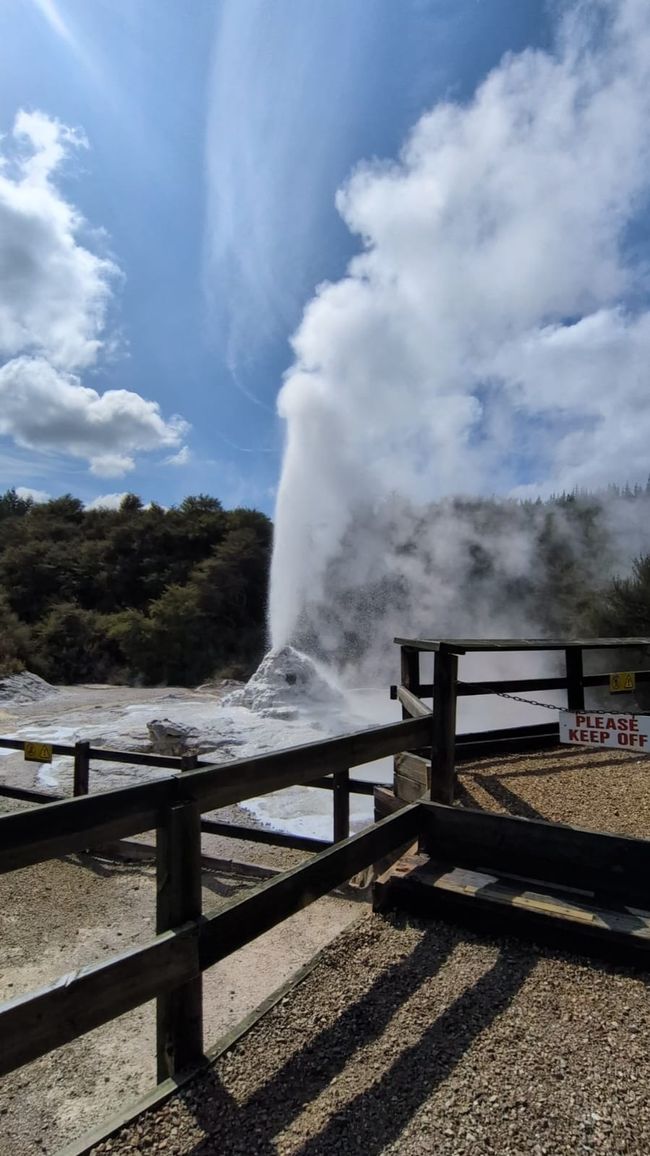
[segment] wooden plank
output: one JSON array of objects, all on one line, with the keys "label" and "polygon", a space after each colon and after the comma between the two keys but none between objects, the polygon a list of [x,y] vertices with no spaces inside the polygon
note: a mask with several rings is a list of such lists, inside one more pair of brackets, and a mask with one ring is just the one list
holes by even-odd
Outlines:
[{"label": "wooden plank", "polygon": [[[350,776],[349,783],[350,793],[359,795],[372,796],[376,785],[380,785],[373,782],[355,779]],[[306,786],[313,788],[333,790],[334,782],[333,777],[329,776],[311,780]]]},{"label": "wooden plank", "polygon": [[397,687],[397,698],[400,702],[406,713],[405,717],[425,718],[429,718],[432,712],[430,708],[418,697],[404,686]]},{"label": "wooden plank", "polygon": [[407,805],[404,801],[396,797],[393,791],[388,787],[376,787],[374,794],[374,815],[375,823],[395,813]]},{"label": "wooden plank", "polygon": [[348,769],[404,750],[430,743],[430,726],[427,719],[411,719],[307,745],[271,753],[251,759],[234,761],[212,772],[200,771],[189,772],[184,775],[184,784],[201,802],[202,810],[212,810],[298,784],[306,785],[325,774]]},{"label": "wooden plank", "polygon": [[335,844],[349,837],[350,831],[350,804],[349,781],[349,774],[347,770],[334,775],[333,810],[333,840]]},{"label": "wooden plank", "polygon": [[0,784],[0,796],[39,804],[44,803],[49,803],[62,800],[65,797],[60,795],[36,791],[7,784]]},{"label": "wooden plank", "polygon": [[[156,913],[158,934],[201,918],[202,911],[201,876],[201,838],[200,813],[196,803],[185,803],[172,806],[157,833],[157,896]],[[202,975],[196,975],[175,988],[157,997],[157,1077],[160,1082],[198,1064],[203,1056],[203,1014]]]},{"label": "wooden plank", "polygon": [[531,650],[535,651],[564,650],[571,645],[583,649],[596,649],[603,650],[615,648],[626,649],[638,647],[650,647],[650,637],[562,638],[523,639],[518,638],[482,639],[461,639],[455,638],[435,639],[395,637],[394,642],[401,646],[408,646],[421,651],[437,651],[442,645],[457,654],[469,652],[500,651],[520,651]]},{"label": "wooden plank", "polygon": [[74,751],[73,786],[73,792],[74,796],[87,795],[89,790],[89,754],[90,746],[89,742],[83,741],[79,741],[75,744]]},{"label": "wooden plank", "polygon": [[0,1005],[0,1076],[5,1074],[72,1040],[153,998],[160,992],[176,986],[198,974],[198,928],[190,926],[167,933],[148,943],[105,962],[91,965],[64,976],[39,991]]},{"label": "wooden plank", "polygon": [[474,732],[465,732],[456,735],[456,745],[457,751],[464,746],[470,746],[483,741],[490,742],[522,738],[543,738],[551,736],[559,737],[559,729],[557,719],[547,723]]},{"label": "wooden plank", "polygon": [[567,705],[569,710],[574,711],[583,710],[585,702],[583,680],[583,659],[582,652],[577,646],[569,646],[565,651],[565,656],[567,683]]},{"label": "wooden plank", "polygon": [[201,830],[206,833],[244,841],[264,844],[317,853],[332,845],[329,841],[264,829],[250,828],[226,822],[222,822],[209,819],[201,819]]},{"label": "wooden plank", "polygon": [[[32,1060],[155,997],[194,980],[199,973],[372,864],[418,835],[420,810],[417,806],[404,808],[399,813],[264,884],[245,899],[235,902],[213,915],[158,936],[155,940],[103,963],[80,969],[39,991],[0,1006],[0,1076]],[[181,902],[175,881],[165,902]],[[163,860],[170,862],[167,849]]]},{"label": "wooden plank", "polygon": [[637,960],[641,958],[646,965],[650,956],[650,912],[610,908],[566,893],[521,887],[494,875],[460,869],[445,870],[433,862],[422,863],[417,856],[407,856],[381,877],[374,885],[373,904],[375,910],[398,908],[426,918],[447,917],[493,933],[500,931],[534,934],[535,938],[558,943],[565,949],[570,947]]},{"label": "wooden plank", "polygon": [[472,869],[490,871],[591,891],[615,900],[650,908],[650,840],[623,837],[574,827],[463,808],[454,808],[422,803],[422,846],[436,861]]},{"label": "wooden plank", "polygon": [[248,759],[188,772],[150,783],[58,802],[25,812],[0,817],[0,873],[98,844],[132,836],[157,827],[164,808],[188,798],[195,798],[203,811],[209,811],[293,785],[310,783],[333,771],[341,770],[429,742],[430,728],[427,720],[413,719]]},{"label": "wooden plank", "polygon": [[395,756],[394,783],[394,792],[396,796],[406,802],[412,802],[430,793],[431,785],[431,761],[408,752]]},{"label": "wooden plank", "polygon": [[434,683],[431,758],[431,799],[445,803],[452,803],[454,795],[455,761],[456,699],[456,686],[458,659],[456,655],[449,652],[444,647],[436,652],[434,660]]},{"label": "wooden plank", "polygon": [[419,806],[404,807],[398,813],[321,853],[305,863],[260,886],[250,895],[234,902],[213,915],[204,916],[200,929],[200,960],[202,969],[211,966],[296,912],[302,909],[399,847],[417,838],[419,827]]},{"label": "wooden plank", "polygon": [[503,757],[522,752],[532,752],[551,749],[559,744],[559,727],[556,722],[544,735],[528,734],[493,740],[484,737],[480,742],[466,743],[456,743],[456,762],[465,762],[488,756],[495,758]]},{"label": "wooden plank", "polygon": [[[405,691],[416,696],[419,694],[420,682],[420,656],[418,650],[408,646],[402,646],[400,652],[400,660],[401,684]],[[408,710],[403,702],[402,718],[405,719],[409,717]]]},{"label": "wooden plank", "polygon": [[[151,753],[120,751],[89,747],[89,759],[95,760],[174,769],[181,769],[181,758],[174,756],[162,756]],[[68,744],[51,743],[52,751],[54,755],[74,757],[75,753],[75,746]],[[23,750],[25,740],[10,739],[2,737],[0,741],[0,748],[21,751]],[[200,765],[208,766],[213,764],[205,763]]]},{"label": "wooden plank", "polygon": [[174,779],[170,778],[146,784],[45,804],[37,808],[0,817],[0,873],[59,856],[155,829],[163,808],[173,801]]}]

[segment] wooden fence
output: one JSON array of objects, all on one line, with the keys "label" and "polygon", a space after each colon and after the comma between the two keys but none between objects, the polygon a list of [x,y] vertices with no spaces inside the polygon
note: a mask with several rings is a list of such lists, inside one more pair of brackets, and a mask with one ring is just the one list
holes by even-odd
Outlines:
[{"label": "wooden fence", "polygon": [[[481,754],[532,749],[555,745],[559,738],[558,722],[471,735],[456,735],[457,698],[464,696],[487,695],[521,696],[556,690],[566,690],[566,709],[577,712],[585,708],[585,688],[608,686],[609,674],[584,674],[584,651],[626,652],[650,649],[650,638],[637,638],[547,639],[452,639],[396,638],[395,642],[400,646],[401,684],[391,687],[391,697],[401,702],[403,718],[419,718],[432,717],[431,772],[431,797],[433,801],[452,803],[454,796],[456,762],[461,757],[477,757]],[[556,677],[463,681],[458,678],[459,658],[467,654],[541,653],[549,651],[559,652],[564,658],[565,674]],[[433,654],[434,672],[432,683],[421,680],[421,657],[425,652]],[[636,681],[641,684],[650,682],[650,670],[636,671]],[[432,709],[421,701],[432,698]]]},{"label": "wooden fence", "polygon": [[[248,828],[241,825],[208,819],[201,819],[201,830],[205,833],[299,850],[317,852],[349,836],[350,794],[372,796],[376,783],[351,779],[347,770],[330,777],[323,777],[307,785],[311,787],[331,791],[333,799],[333,841],[325,840],[263,829]],[[92,747],[88,742],[79,741],[73,745],[55,743],[49,745],[53,755],[73,758],[73,796],[88,795],[91,760],[154,767],[185,772],[215,766],[211,762],[199,760],[195,754],[180,756],[169,756]],[[38,791],[0,782],[0,795],[18,800],[42,804],[63,800],[66,796]],[[0,737],[0,749],[23,751],[27,741]]]},{"label": "wooden fence", "polygon": [[[332,774],[335,812],[338,804],[340,828],[347,824],[350,768],[403,750],[431,745],[431,717],[401,722],[219,766],[202,766],[145,784],[54,802],[0,818],[0,873],[156,829],[157,885],[156,939],[105,962],[78,970],[36,993],[21,997],[0,1008],[0,1074],[5,1073],[156,997],[157,1003],[157,1070],[160,1081],[199,1061],[203,1051],[201,975],[208,967],[375,862],[417,837],[416,809],[410,807],[356,835],[321,851],[306,863],[263,884],[254,893],[211,916],[201,912],[201,814],[294,785],[323,785],[323,776]],[[90,752],[90,757],[112,758],[116,752]]]}]

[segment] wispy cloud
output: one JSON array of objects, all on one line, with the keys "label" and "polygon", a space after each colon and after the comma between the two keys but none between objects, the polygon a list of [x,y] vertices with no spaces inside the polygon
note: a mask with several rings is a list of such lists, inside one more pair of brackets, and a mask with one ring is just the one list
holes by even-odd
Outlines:
[{"label": "wispy cloud", "polygon": [[164,464],[176,467],[181,467],[189,464],[192,455],[188,445],[183,445],[179,451],[165,459]]},{"label": "wispy cloud", "polygon": [[42,15],[55,33],[72,47],[76,49],[77,43],[59,8],[54,0],[32,0],[32,2]]},{"label": "wispy cloud", "polygon": [[204,283],[213,328],[225,334],[229,367],[246,366],[268,338],[292,328],[298,320],[303,299],[322,276],[322,258],[330,249],[324,221],[340,240],[342,234],[332,207],[335,190],[356,157],[356,128],[364,119],[372,92],[373,48],[378,21],[372,5],[356,0],[331,0],[316,5],[294,0],[269,5],[265,0],[222,0],[218,7],[206,135],[206,214]]}]

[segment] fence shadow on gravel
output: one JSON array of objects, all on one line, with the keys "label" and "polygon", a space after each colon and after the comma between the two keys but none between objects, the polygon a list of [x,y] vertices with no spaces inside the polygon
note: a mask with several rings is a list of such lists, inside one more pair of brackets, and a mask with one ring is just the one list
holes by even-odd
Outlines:
[{"label": "fence shadow on gravel", "polygon": [[345,1152],[346,1156],[379,1156],[391,1142],[397,1140],[412,1118],[430,1096],[450,1075],[481,1034],[503,1013],[523,986],[536,961],[522,954],[515,958],[502,951],[491,968],[460,996],[426,1028],[416,1043],[402,1051],[380,1079],[333,1116],[325,1128],[299,1149],[299,1156],[329,1156],[333,1151]]},{"label": "fence shadow on gravel", "polygon": [[549,819],[516,792],[505,786],[500,777],[476,774],[473,781],[502,808],[509,814],[529,819],[545,821]]},{"label": "fence shadow on gravel", "polygon": [[235,1142],[240,1146],[233,1151],[255,1152],[257,1156],[276,1156],[277,1148],[272,1138],[285,1129],[299,1116],[308,1102],[314,1101],[345,1068],[347,1064],[361,1048],[380,1038],[404,1003],[428,982],[447,961],[454,943],[444,941],[436,927],[426,932],[410,954],[386,969],[356,1001],[347,1004],[339,1016],[291,1056],[281,1068],[242,1106],[238,1107],[212,1069],[191,1088],[178,1094],[208,1135],[191,1150],[192,1156],[207,1156],[215,1150],[215,1142]]},{"label": "fence shadow on gravel", "polygon": [[[447,962],[462,934],[439,924],[428,930],[411,954],[384,972],[358,1000],[346,1007],[340,1017],[295,1054],[240,1108],[212,1070],[182,1097],[206,1136],[191,1148],[187,1156],[210,1156],[228,1137],[234,1153],[254,1152],[259,1156],[275,1156],[277,1135],[287,1129],[345,1068],[359,1050],[380,1039],[401,1007],[437,974]],[[482,1033],[506,1010],[535,966],[536,957],[504,949],[489,969],[434,1020],[423,1018],[420,1039],[399,1051],[399,1037],[391,1041],[392,1063],[371,1086],[334,1111],[320,1131],[296,1150],[302,1156],[330,1156],[334,1151],[350,1156],[377,1156],[398,1137],[431,1094],[446,1080]]]}]

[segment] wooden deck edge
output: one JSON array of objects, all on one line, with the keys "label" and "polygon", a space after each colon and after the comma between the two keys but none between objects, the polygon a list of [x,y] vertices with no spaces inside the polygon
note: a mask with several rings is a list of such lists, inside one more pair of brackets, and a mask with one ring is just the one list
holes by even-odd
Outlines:
[{"label": "wooden deck edge", "polygon": [[315,970],[329,944],[327,944],[237,1024],[221,1036],[216,1044],[205,1052],[204,1062],[183,1074],[177,1079],[168,1079],[154,1086],[124,1108],[108,1117],[94,1129],[56,1151],[53,1156],[85,1156],[96,1146],[113,1137],[122,1129],[132,1124],[147,1111],[160,1107],[179,1091],[186,1087],[198,1076],[212,1066],[232,1047],[247,1035],[266,1014],[295,989]]},{"label": "wooden deck edge", "polygon": [[529,941],[532,949],[537,943],[566,952],[634,965],[646,971],[650,966],[650,942],[646,939],[582,920],[564,918],[555,913],[523,906],[500,903],[486,895],[468,895],[423,884],[408,879],[408,859],[375,882],[372,910],[379,912],[398,910],[422,919],[442,919],[482,934],[521,937]]}]

